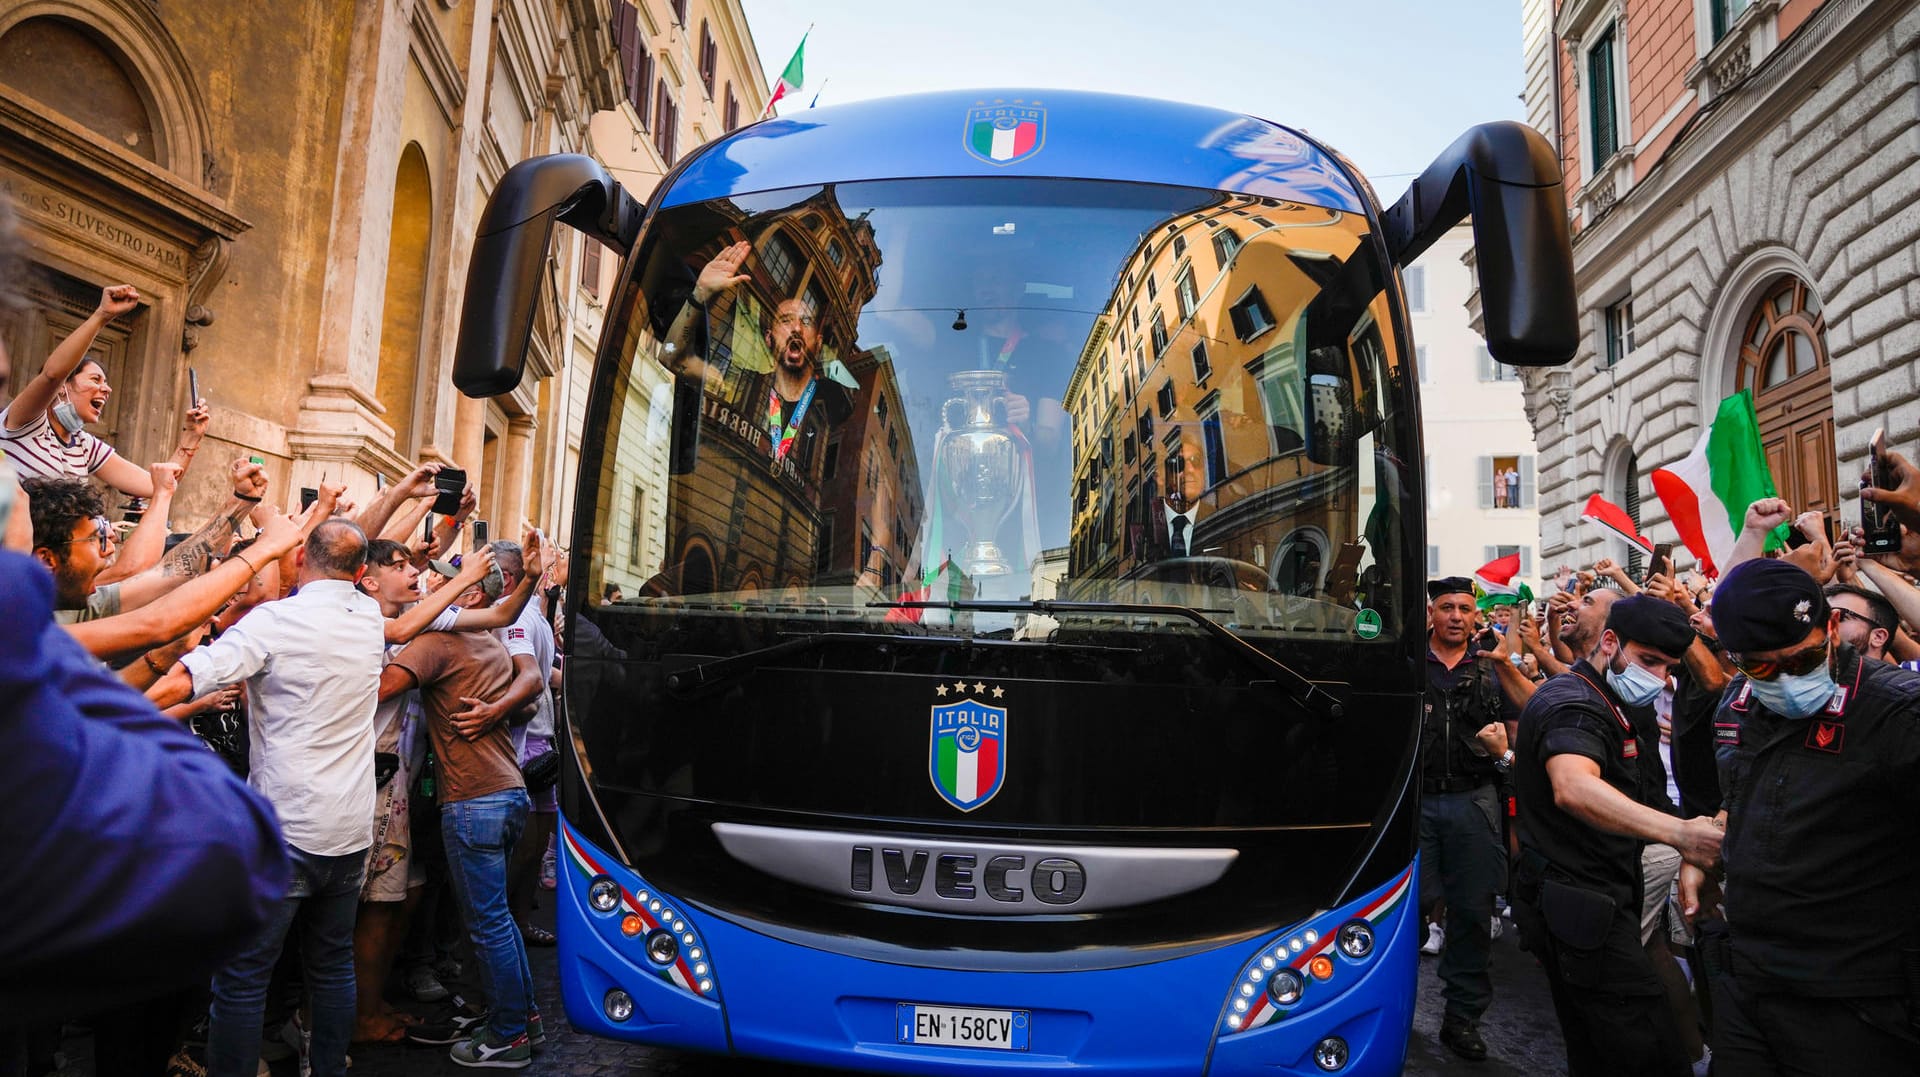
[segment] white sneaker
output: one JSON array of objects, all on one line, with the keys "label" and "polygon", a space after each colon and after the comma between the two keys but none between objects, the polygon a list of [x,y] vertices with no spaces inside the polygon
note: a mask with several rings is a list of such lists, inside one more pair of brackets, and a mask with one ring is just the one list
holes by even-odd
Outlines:
[{"label": "white sneaker", "polygon": [[1496,915],[1491,918],[1490,930],[1491,938],[1498,939],[1502,936],[1504,928],[1503,920],[1500,916]]},{"label": "white sneaker", "polygon": [[1426,942],[1421,946],[1421,953],[1429,955],[1436,955],[1440,953],[1444,940],[1444,931],[1440,923],[1429,923]]}]

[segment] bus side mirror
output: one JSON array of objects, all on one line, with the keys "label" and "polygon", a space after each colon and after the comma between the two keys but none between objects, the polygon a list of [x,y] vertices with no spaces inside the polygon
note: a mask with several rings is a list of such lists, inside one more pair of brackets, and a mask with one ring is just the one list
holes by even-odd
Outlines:
[{"label": "bus side mirror", "polygon": [[532,158],[508,168],[490,196],[481,218],[468,269],[452,376],[460,391],[471,397],[490,397],[511,391],[520,381],[555,221],[565,222],[625,257],[637,238],[645,209],[616,183],[599,163],[584,155],[564,154]]},{"label": "bus side mirror", "polygon": [[1473,126],[1437,157],[1383,216],[1384,237],[1396,265],[1407,266],[1452,226],[1471,215],[1486,341],[1495,360],[1515,366],[1557,366],[1570,361],[1578,344],[1579,327],[1562,172],[1550,146],[1536,130],[1518,122],[1504,121]]}]

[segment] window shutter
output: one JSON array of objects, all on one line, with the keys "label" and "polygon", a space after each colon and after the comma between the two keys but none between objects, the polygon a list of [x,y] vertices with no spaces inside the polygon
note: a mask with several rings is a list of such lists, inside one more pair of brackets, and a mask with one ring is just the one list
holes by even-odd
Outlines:
[{"label": "window shutter", "polygon": [[1494,462],[1492,457],[1482,456],[1478,460],[1480,507],[1484,509],[1491,509],[1494,504],[1493,488],[1494,478]]},{"label": "window shutter", "polygon": [[1487,346],[1483,344],[1478,346],[1477,351],[1478,376],[1479,380],[1485,382],[1497,380],[1498,370]]},{"label": "window shutter", "polygon": [[1535,504],[1536,478],[1534,460],[1533,456],[1524,455],[1519,458],[1518,467],[1520,482],[1520,499],[1518,508],[1532,508]]},{"label": "window shutter", "polygon": [[1426,346],[1422,345],[1416,347],[1415,363],[1418,370],[1419,380],[1423,384],[1429,381],[1430,374],[1428,364],[1428,350]]},{"label": "window shutter", "polygon": [[1591,142],[1595,167],[1611,159],[1617,148],[1616,95],[1614,72],[1614,56],[1617,26],[1610,25],[1596,41],[1588,56],[1590,108],[1592,123]]},{"label": "window shutter", "polygon": [[1431,577],[1439,575],[1440,554],[1438,545],[1427,545],[1427,574]]},{"label": "window shutter", "polygon": [[1533,576],[1533,549],[1529,546],[1524,546],[1520,548],[1521,562],[1521,567],[1520,571],[1522,576]]},{"label": "window shutter", "polygon": [[1482,559],[1484,564],[1490,563],[1500,557],[1499,548],[1493,545],[1485,545],[1483,549]]}]

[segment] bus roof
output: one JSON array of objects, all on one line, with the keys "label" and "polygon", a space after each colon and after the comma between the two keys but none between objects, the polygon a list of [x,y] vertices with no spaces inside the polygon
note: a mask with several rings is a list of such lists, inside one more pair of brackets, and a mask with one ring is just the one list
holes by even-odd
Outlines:
[{"label": "bus roof", "polygon": [[1097,179],[1174,185],[1285,199],[1347,211],[1360,211],[1368,202],[1329,155],[1297,132],[1268,121],[1209,107],[1132,96],[1061,90],[999,89],[932,92],[804,110],[743,128],[703,148],[656,200],[663,208],[751,192],[838,182],[915,177],[1017,176]]}]

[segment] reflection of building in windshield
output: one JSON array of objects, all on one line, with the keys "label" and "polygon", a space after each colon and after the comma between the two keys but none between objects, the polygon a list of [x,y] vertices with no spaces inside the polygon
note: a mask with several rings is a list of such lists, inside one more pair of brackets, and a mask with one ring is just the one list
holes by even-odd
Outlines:
[{"label": "reflection of building in windshield", "polygon": [[859,351],[848,366],[861,388],[854,392],[851,416],[829,435],[821,476],[823,519],[817,551],[815,587],[852,585],[867,567],[877,566],[880,585],[891,586],[906,576],[906,561],[925,511],[919,463],[911,429],[904,416],[903,401],[891,355],[885,346]]},{"label": "reflection of building in windshield", "polygon": [[[874,452],[862,443],[871,438],[886,446],[889,433],[861,411],[897,394],[889,365],[856,344],[858,312],[874,295],[881,254],[865,216],[847,218],[830,189],[784,212],[750,220],[725,201],[690,209],[675,226],[680,235],[712,237],[689,250],[679,279],[646,281],[658,323],[690,310],[698,325],[688,343],[696,362],[668,353],[661,358],[681,373],[665,569],[658,586],[671,593],[805,589],[822,574],[844,568],[848,583],[858,571],[850,543],[855,521],[865,521],[875,504],[872,490],[841,481],[850,461],[865,462]],[[716,257],[741,239],[751,246],[737,272],[748,279],[716,290],[702,308],[687,305],[689,286]],[[911,443],[901,444],[902,431],[882,455],[897,474],[914,474]],[[894,486],[893,511],[903,515],[917,511],[919,498]],[[683,417],[697,406],[697,438]]]},{"label": "reflection of building in windshield", "polygon": [[[1088,336],[1065,399],[1073,437],[1074,503],[1070,544],[1071,576],[1081,580],[1145,575],[1149,565],[1184,556],[1242,561],[1224,577],[1288,593],[1350,599],[1363,511],[1352,469],[1309,460],[1309,439],[1328,437],[1328,424],[1344,427],[1357,395],[1378,407],[1370,378],[1351,370],[1359,363],[1384,363],[1378,329],[1351,334],[1369,311],[1385,317],[1377,283],[1354,289],[1353,300],[1314,302],[1357,250],[1365,222],[1324,209],[1267,199],[1233,198],[1205,210],[1171,219],[1151,230],[1121,269],[1114,293]],[[1337,356],[1345,394],[1308,397],[1308,349],[1314,350],[1314,372]],[[1342,347],[1328,350],[1324,340],[1336,336]]]}]

